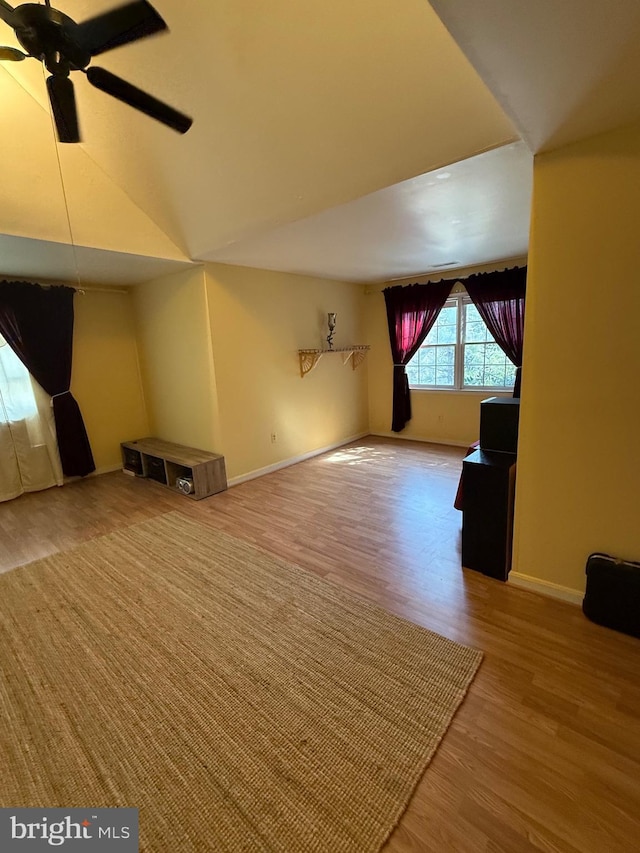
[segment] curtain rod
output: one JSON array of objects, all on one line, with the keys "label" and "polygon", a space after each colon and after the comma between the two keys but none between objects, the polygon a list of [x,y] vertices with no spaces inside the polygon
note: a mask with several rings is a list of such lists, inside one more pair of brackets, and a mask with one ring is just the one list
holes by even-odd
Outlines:
[{"label": "curtain rod", "polygon": [[88,285],[82,286],[74,286],[72,289],[81,295],[85,295],[89,292],[128,294],[129,290],[124,288],[108,287],[99,287]]},{"label": "curtain rod", "polygon": [[438,275],[442,276],[441,280],[463,282],[465,278],[486,272],[496,272],[503,271],[510,268],[520,268],[528,265],[528,258],[525,256],[517,256],[511,258],[503,259],[499,261],[462,267],[448,270],[445,268],[412,275],[388,279],[386,283],[399,284],[403,282],[410,282],[420,278],[434,278]]},{"label": "curtain rod", "polygon": [[33,282],[21,280],[12,281],[14,280],[5,279],[6,282],[11,283],[27,284],[47,289],[55,287],[67,287],[84,296],[88,292],[127,294],[131,292],[129,287],[105,287],[90,285],[71,285],[64,282]]}]

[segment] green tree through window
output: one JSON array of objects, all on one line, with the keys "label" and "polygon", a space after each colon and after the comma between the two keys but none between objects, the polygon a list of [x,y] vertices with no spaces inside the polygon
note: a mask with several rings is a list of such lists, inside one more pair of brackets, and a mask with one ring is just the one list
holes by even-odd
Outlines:
[{"label": "green tree through window", "polygon": [[465,293],[453,295],[446,303],[423,344],[408,364],[406,369],[411,388],[502,390],[513,388],[516,371],[515,367],[492,337],[472,302]]}]

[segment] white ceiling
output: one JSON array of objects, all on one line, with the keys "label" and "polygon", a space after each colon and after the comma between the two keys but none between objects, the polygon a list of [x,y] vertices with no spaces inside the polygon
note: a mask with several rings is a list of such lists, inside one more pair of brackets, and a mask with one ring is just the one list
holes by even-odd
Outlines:
[{"label": "white ceiling", "polygon": [[508,0],[431,0],[431,4],[530,147],[535,152],[557,147],[640,119],[640,3],[636,0],[539,0],[513,3]]},{"label": "white ceiling", "polygon": [[182,270],[190,266],[189,262],[96,248],[72,245],[67,243],[40,240],[0,234],[0,257],[2,261],[2,277],[10,279],[22,279],[73,284],[133,285]]},{"label": "white ceiling", "polygon": [[[427,272],[440,262],[466,266],[522,255],[527,246],[531,156],[518,138],[519,133],[533,152],[640,117],[639,3],[635,0],[546,0],[515,4],[509,0],[433,0],[327,0],[310,6],[297,0],[153,0],[172,32],[103,54],[96,62],[193,116],[194,126],[183,138],[91,87],[81,75],[74,76],[84,142],[58,148],[67,201],[67,218],[40,66],[33,59],[0,67],[0,91],[5,129],[0,170],[3,200],[0,217],[0,275],[75,280],[76,264],[66,261],[71,232],[87,282],[133,283],[205,259],[355,280],[388,279]],[[56,0],[63,11],[79,21],[117,4],[108,0]],[[17,44],[11,30],[0,21],[0,43]]]},{"label": "white ceiling", "polygon": [[484,264],[527,255],[532,179],[532,156],[524,143],[518,142],[489,151],[381,190],[342,205],[203,255],[204,260],[361,282],[384,281],[438,271]]}]

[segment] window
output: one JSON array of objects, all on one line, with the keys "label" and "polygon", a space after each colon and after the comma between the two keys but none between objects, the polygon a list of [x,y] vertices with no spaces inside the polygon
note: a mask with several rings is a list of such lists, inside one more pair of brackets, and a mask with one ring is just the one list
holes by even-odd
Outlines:
[{"label": "window", "polygon": [[501,390],[513,388],[516,369],[492,337],[468,295],[461,293],[452,296],[446,302],[429,334],[406,368],[410,387],[415,388]]},{"label": "window", "polygon": [[37,416],[37,406],[32,386],[30,374],[0,334],[0,422],[16,422]]}]

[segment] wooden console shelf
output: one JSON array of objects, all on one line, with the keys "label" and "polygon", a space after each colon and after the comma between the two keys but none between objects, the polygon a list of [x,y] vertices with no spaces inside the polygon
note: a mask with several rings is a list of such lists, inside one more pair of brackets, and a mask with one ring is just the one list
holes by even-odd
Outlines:
[{"label": "wooden console shelf", "polygon": [[[150,437],[122,443],[121,448],[124,470],[137,476],[151,479],[184,494],[192,499],[199,500],[227,489],[225,462],[223,456]],[[186,481],[187,485],[192,484],[192,491],[188,492],[179,487],[179,481]]]},{"label": "wooden console shelf", "polygon": [[333,353],[341,353],[345,365],[350,359],[354,370],[362,363],[370,346],[368,345],[355,345],[346,347],[327,349],[302,349],[298,350],[301,379],[313,369],[324,354]]}]

